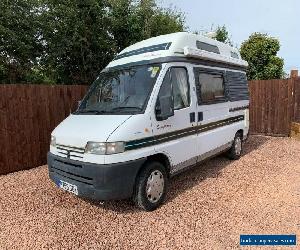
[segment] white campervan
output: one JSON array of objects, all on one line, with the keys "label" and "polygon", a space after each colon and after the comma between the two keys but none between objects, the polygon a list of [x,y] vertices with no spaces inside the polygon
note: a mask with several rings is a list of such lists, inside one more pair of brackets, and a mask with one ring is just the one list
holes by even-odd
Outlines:
[{"label": "white campervan", "polygon": [[249,98],[246,75],[247,62],[242,60],[237,49],[205,37],[184,32],[155,37],[135,44],[123,50],[100,74],[92,85],[76,111],[55,128],[52,134],[48,162],[50,178],[61,188],[82,197],[101,200],[133,198],[137,205],[146,210],[153,210],[163,202],[166,194],[168,179],[174,175],[208,158],[224,152],[232,159],[238,159],[241,154],[243,140],[248,136],[249,122]]}]

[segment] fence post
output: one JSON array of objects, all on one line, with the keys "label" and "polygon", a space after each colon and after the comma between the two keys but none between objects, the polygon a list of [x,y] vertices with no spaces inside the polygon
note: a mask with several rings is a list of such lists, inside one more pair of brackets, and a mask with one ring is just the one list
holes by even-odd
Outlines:
[{"label": "fence post", "polygon": [[293,81],[294,85],[294,122],[296,122],[300,123],[300,77],[298,74],[298,70],[291,70],[290,77]]},{"label": "fence post", "polygon": [[292,122],[296,122],[294,121],[297,120],[297,115],[299,107],[298,104],[300,92],[299,84],[300,78],[298,74],[298,70],[294,69],[295,70],[291,70],[290,75],[291,81],[292,79],[293,89],[293,117]]},{"label": "fence post", "polygon": [[292,83],[293,89],[293,94],[292,98],[293,102],[293,113],[291,119],[291,123],[290,136],[293,137],[299,138],[300,126],[298,122],[297,124],[299,113],[299,105],[300,87],[299,82],[300,84],[300,78],[298,74],[298,70],[291,70],[290,75],[291,85]]}]

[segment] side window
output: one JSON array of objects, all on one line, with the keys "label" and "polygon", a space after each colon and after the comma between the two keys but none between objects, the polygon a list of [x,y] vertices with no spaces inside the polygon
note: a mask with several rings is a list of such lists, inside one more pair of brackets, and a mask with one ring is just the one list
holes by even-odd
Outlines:
[{"label": "side window", "polygon": [[219,48],[215,45],[210,44],[203,42],[200,41],[196,41],[196,47],[199,49],[204,50],[206,51],[215,53],[220,54]]},{"label": "side window", "polygon": [[218,74],[202,72],[199,72],[198,78],[200,86],[200,95],[201,101],[202,103],[213,102],[218,101],[224,99],[225,95],[224,86],[224,79],[222,74]]},{"label": "side window", "polygon": [[186,68],[180,67],[173,67],[169,69],[169,70],[165,76],[158,95],[157,107],[159,105],[159,101],[161,97],[167,96],[171,94],[173,98],[174,104],[174,110],[178,110],[189,106],[190,104],[190,94],[189,87],[188,76]]}]

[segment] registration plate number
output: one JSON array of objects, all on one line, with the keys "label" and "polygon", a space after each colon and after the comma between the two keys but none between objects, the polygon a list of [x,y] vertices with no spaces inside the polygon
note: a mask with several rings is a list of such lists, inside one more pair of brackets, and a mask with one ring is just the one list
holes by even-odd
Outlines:
[{"label": "registration plate number", "polygon": [[76,195],[78,195],[78,189],[76,185],[72,184],[69,183],[61,180],[59,180],[58,185],[60,188],[68,192],[72,193]]}]

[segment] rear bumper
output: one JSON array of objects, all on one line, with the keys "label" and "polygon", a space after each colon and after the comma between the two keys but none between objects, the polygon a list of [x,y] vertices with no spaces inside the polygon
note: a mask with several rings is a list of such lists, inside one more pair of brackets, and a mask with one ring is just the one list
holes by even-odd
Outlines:
[{"label": "rear bumper", "polygon": [[126,199],[132,196],[137,173],[145,161],[145,158],[127,162],[103,165],[76,161],[54,155],[49,152],[47,156],[47,160],[50,179],[57,184],[61,180],[76,185],[78,189],[78,196],[98,200]]}]

